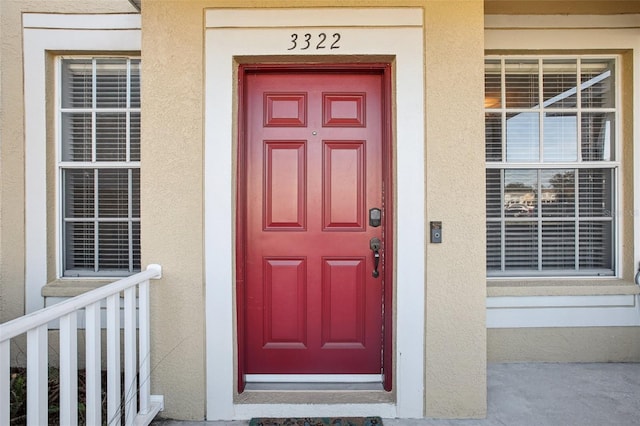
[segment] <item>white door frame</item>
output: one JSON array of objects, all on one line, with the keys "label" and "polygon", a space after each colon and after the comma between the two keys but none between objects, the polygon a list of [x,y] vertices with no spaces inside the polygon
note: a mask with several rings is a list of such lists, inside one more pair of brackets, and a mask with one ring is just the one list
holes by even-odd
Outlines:
[{"label": "white door frame", "polygon": [[[424,49],[423,10],[419,8],[323,8],[319,9],[210,9],[205,12],[205,235],[207,420],[246,419],[255,416],[284,416],[379,415],[385,417],[419,418],[424,416],[424,320],[425,298],[424,175]],[[395,404],[235,404],[233,399],[235,383],[235,301],[234,297],[235,245],[235,150],[236,126],[234,109],[237,90],[235,82],[236,58],[267,56],[272,58],[295,55],[298,62],[304,62],[304,56],[342,57],[354,55],[384,56],[394,58],[395,118],[393,131],[394,137],[396,197],[395,312]],[[305,34],[340,34],[338,48],[319,50],[312,44],[305,50],[300,43],[293,47],[292,36],[296,32],[302,41]]]}]

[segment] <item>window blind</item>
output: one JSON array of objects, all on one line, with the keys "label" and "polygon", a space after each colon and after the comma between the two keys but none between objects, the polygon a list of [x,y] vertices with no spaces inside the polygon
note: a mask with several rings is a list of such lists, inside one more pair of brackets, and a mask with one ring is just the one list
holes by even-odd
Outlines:
[{"label": "window blind", "polygon": [[62,252],[63,276],[118,276],[131,274],[140,270],[140,61],[136,58],[63,58],[61,62],[60,83],[60,158],[59,165],[62,187]]},{"label": "window blind", "polygon": [[485,125],[487,248],[486,268],[489,276],[510,276],[517,277],[563,275],[599,276],[615,274],[615,188],[619,164],[615,156],[615,133],[617,114],[615,106],[615,58],[561,58],[493,57],[487,59],[485,65]]}]

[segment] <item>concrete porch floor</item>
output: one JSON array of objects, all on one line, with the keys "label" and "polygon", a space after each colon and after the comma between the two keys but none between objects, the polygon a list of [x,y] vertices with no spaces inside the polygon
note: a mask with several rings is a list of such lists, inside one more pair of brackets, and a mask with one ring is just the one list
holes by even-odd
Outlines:
[{"label": "concrete porch floor", "polygon": [[[593,426],[613,425],[620,426],[640,425],[640,363],[586,363],[582,364],[568,363],[518,363],[514,364],[489,364],[488,369],[488,409],[487,418],[479,420],[401,419],[383,419],[384,426],[562,426],[568,425]],[[158,419],[151,424],[158,426],[245,426],[248,421],[218,422],[186,422]]]}]

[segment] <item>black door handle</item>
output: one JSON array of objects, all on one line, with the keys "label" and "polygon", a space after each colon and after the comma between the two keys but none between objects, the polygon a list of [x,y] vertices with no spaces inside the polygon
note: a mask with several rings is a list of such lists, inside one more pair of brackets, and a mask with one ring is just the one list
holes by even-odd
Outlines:
[{"label": "black door handle", "polygon": [[373,237],[370,241],[370,249],[372,250],[374,257],[374,268],[371,275],[375,278],[379,278],[379,271],[378,271],[380,259],[380,255],[379,251],[381,247],[381,241],[377,237]]}]

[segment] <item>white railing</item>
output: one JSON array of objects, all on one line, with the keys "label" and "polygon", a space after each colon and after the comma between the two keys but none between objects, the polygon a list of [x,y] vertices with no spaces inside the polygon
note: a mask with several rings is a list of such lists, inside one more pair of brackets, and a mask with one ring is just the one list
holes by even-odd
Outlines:
[{"label": "white railing", "polygon": [[[150,370],[149,279],[160,279],[162,271],[160,265],[149,265],[147,270],[0,325],[0,426],[10,425],[10,352],[11,338],[27,333],[27,425],[48,425],[48,323],[59,319],[60,373],[60,425],[78,425],[77,350],[78,314],[84,309],[86,352],[86,425],[120,425],[123,412],[126,425],[148,425],[158,412],[163,410],[163,396],[150,395]],[[101,324],[101,306],[104,301],[106,306],[107,419],[102,419],[101,382],[102,371]],[[121,292],[124,293],[123,305],[124,317],[124,393],[121,389]]]}]

